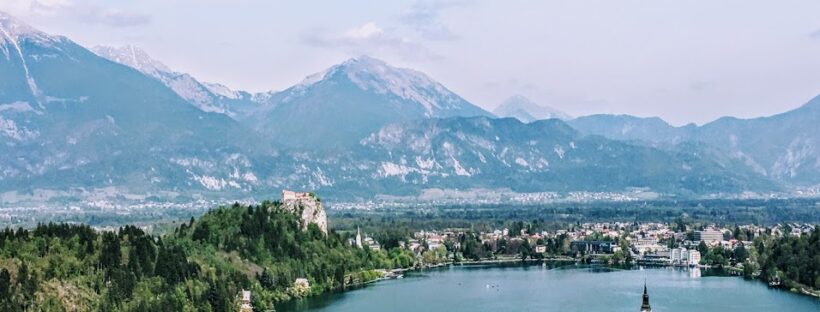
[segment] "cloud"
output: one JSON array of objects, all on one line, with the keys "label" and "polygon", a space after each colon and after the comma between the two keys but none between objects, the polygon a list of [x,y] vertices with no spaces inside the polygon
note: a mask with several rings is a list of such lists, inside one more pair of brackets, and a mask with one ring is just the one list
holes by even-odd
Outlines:
[{"label": "cloud", "polygon": [[22,2],[30,2],[30,6],[31,10],[37,13],[44,14],[52,14],[58,10],[63,9],[72,5],[69,0],[32,0],[30,1],[19,1]]},{"label": "cloud", "polygon": [[440,60],[444,57],[428,49],[423,42],[455,40],[459,38],[441,19],[441,11],[449,9],[466,6],[472,4],[474,0],[419,0],[401,14],[397,21],[389,22],[387,27],[372,21],[350,28],[341,32],[324,29],[315,29],[302,35],[301,40],[310,46],[340,49],[353,54],[391,54],[410,61],[429,60]]},{"label": "cloud", "polygon": [[351,28],[344,32],[343,37],[352,40],[366,40],[375,37],[380,36],[384,34],[384,30],[377,25],[373,22],[369,22],[358,27]]},{"label": "cloud", "polygon": [[70,6],[71,2],[68,0],[2,0],[0,3],[0,9],[14,15],[24,16],[33,15],[41,15],[52,16],[60,9]]},{"label": "cloud", "polygon": [[148,24],[151,20],[149,15],[131,12],[127,12],[119,9],[95,7],[87,7],[83,9],[76,8],[76,14],[83,21],[89,23],[100,24],[115,27],[130,27]]},{"label": "cloud", "polygon": [[373,55],[392,54],[407,60],[423,60],[440,59],[441,56],[431,51],[421,44],[410,39],[395,34],[395,31],[383,28],[371,21],[361,25],[350,28],[341,32],[330,32],[326,30],[316,29],[307,33],[302,36],[302,40],[307,44],[316,47],[322,47],[338,49],[342,49],[354,55],[367,54]]},{"label": "cloud", "polygon": [[93,24],[98,24],[115,27],[128,27],[146,24],[150,22],[150,16],[143,14],[89,4],[80,4],[76,3],[72,0],[3,0],[0,4],[0,10],[5,10],[15,15],[26,16],[63,17],[73,19],[81,22]]},{"label": "cloud", "polygon": [[445,23],[441,21],[441,11],[448,9],[467,6],[473,3],[473,0],[419,0],[401,15],[401,21],[405,24],[411,27],[423,37],[429,40],[454,40],[460,38]]},{"label": "cloud", "polygon": [[811,39],[820,40],[820,28],[809,35]]}]

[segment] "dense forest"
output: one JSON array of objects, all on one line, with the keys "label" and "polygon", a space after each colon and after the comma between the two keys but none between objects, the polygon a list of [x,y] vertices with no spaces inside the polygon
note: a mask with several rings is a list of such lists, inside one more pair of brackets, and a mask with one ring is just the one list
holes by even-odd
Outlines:
[{"label": "dense forest", "polygon": [[749,255],[744,255],[746,266],[744,272],[751,275],[759,269],[762,278],[767,281],[775,283],[786,288],[800,289],[804,288],[820,290],[820,226],[816,226],[812,233],[799,236],[792,236],[788,235],[779,237],[768,236],[755,240],[754,245],[750,249]]},{"label": "dense forest", "polygon": [[371,210],[329,210],[337,229],[354,229],[358,225],[364,226],[394,223],[414,229],[471,228],[485,231],[510,226],[511,221],[540,222],[539,226],[547,230],[560,228],[568,224],[590,222],[677,222],[682,219],[687,223],[707,223],[721,225],[748,224],[767,225],[792,222],[820,224],[820,203],[816,199],[798,198],[796,199],[749,199],[741,200],[725,199],[703,200],[661,200],[642,202],[613,202],[559,203],[520,205],[475,204],[436,206],[407,207]]},{"label": "dense forest", "polygon": [[[0,311],[236,311],[238,294],[244,289],[252,291],[253,308],[257,310],[269,310],[275,304],[295,297],[318,293],[375,278],[374,269],[387,269],[412,265],[413,257],[398,249],[387,252],[349,246],[347,237],[333,231],[325,234],[313,223],[303,230],[300,217],[286,209],[278,202],[264,202],[259,205],[221,207],[210,211],[197,220],[192,219],[180,225],[171,233],[160,236],[148,235],[139,227],[125,226],[114,232],[99,232],[85,225],[61,224],[42,224],[30,229],[6,229],[0,233]],[[309,280],[309,288],[304,290],[293,285],[297,277]]]}]

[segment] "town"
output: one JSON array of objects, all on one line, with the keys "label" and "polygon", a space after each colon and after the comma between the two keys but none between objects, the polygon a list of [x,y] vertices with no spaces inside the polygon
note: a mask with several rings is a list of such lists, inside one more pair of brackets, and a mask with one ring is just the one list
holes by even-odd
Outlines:
[{"label": "town", "polygon": [[[756,270],[754,261],[750,256],[751,250],[762,245],[767,238],[807,235],[816,230],[813,224],[780,224],[769,227],[753,225],[742,225],[731,227],[712,225],[690,228],[683,224],[622,222],[602,223],[583,223],[552,231],[534,231],[531,224],[519,222],[516,227],[499,229],[488,232],[474,232],[462,229],[424,230],[412,233],[412,238],[398,241],[398,247],[414,252],[419,265],[426,266],[450,262],[459,263],[506,260],[510,261],[531,260],[568,260],[586,263],[660,265],[691,267],[718,267],[742,270],[751,265],[747,270]],[[377,250],[384,249],[374,238],[358,230],[355,237],[350,239],[350,245]]]}]

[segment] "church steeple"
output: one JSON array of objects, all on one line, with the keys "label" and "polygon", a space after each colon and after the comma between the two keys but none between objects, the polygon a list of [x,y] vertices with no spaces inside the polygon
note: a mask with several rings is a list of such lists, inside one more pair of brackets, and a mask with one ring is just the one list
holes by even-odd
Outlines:
[{"label": "church steeple", "polygon": [[643,298],[640,312],[651,312],[651,307],[649,301],[649,296],[647,290],[646,281],[644,284]]},{"label": "church steeple", "polygon": [[358,248],[362,248],[362,238],[359,226],[357,226],[356,244],[356,245]]}]

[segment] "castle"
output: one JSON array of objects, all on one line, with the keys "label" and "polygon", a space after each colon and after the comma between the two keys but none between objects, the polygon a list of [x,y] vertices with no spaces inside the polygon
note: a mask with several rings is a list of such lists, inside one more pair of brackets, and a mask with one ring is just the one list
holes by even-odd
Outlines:
[{"label": "castle", "polygon": [[309,192],[296,192],[288,190],[283,190],[282,193],[282,203],[286,202],[300,200],[305,200],[310,199],[311,195]]},{"label": "castle", "polygon": [[297,213],[301,210],[301,214],[303,229],[307,229],[307,226],[312,223],[316,224],[321,230],[322,232],[327,233],[327,216],[325,211],[322,206],[321,202],[316,196],[311,193],[305,192],[296,192],[288,190],[283,190],[281,199],[284,207],[290,211]]}]

